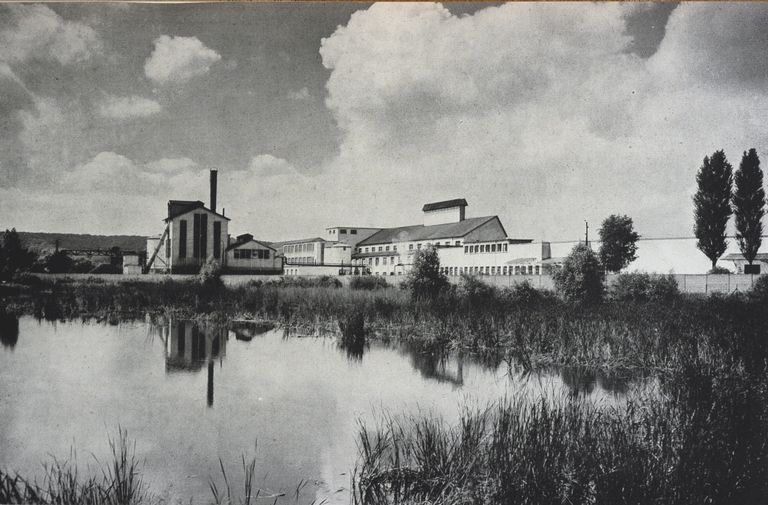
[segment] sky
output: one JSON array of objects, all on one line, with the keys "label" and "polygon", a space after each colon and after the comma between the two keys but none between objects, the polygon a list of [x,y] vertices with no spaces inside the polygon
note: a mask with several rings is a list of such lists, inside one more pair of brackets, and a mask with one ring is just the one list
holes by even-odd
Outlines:
[{"label": "sky", "polygon": [[219,169],[218,206],[226,209],[232,235],[247,232],[268,241],[321,235],[327,226],[396,226],[420,223],[423,203],[466,197],[468,216],[499,215],[510,237],[557,241],[581,238],[586,220],[595,232],[603,218],[616,213],[631,215],[638,232],[644,237],[691,236],[695,175],[704,157],[721,148],[736,168],[744,151],[754,147],[762,157],[768,153],[768,30],[768,3],[596,4],[568,3],[462,4],[412,3],[389,4],[331,3],[231,4],[16,4],[0,6],[0,227],[31,231],[148,235],[161,233],[168,199],[208,199],[208,169]]}]

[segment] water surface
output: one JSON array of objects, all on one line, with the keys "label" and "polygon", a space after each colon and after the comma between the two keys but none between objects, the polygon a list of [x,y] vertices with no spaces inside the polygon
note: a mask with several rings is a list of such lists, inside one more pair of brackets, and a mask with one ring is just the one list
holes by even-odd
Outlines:
[{"label": "water surface", "polygon": [[209,477],[219,478],[219,457],[235,482],[241,474],[240,455],[257,457],[257,484],[263,496],[286,492],[291,503],[298,483],[307,482],[300,492],[300,504],[324,499],[332,503],[348,503],[350,474],[357,456],[356,437],[359,420],[371,422],[377,412],[430,412],[454,419],[462,405],[485,405],[506,395],[578,394],[597,402],[613,402],[630,387],[625,379],[572,369],[555,369],[537,374],[514,373],[503,361],[482,361],[470,355],[439,355],[408,346],[373,344],[361,349],[341,349],[335,339],[286,337],[284,331],[242,323],[223,328],[189,321],[123,322],[115,325],[81,322],[39,322],[30,317],[2,322],[0,354],[0,467],[39,476],[41,465],[50,456],[67,457],[74,446],[81,467],[107,458],[107,436],[123,426],[136,443],[136,453],[144,463],[144,478],[154,492],[174,501],[210,502]]}]

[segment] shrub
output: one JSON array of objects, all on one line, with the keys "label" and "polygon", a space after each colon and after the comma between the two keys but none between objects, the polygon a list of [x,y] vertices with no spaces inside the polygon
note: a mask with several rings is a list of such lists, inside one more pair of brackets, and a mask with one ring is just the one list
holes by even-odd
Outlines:
[{"label": "shrub", "polygon": [[209,259],[201,268],[198,275],[198,281],[204,289],[217,289],[223,286],[223,283],[221,279],[222,272],[221,265],[214,259]]},{"label": "shrub", "polygon": [[566,258],[561,268],[554,275],[555,285],[560,296],[567,301],[582,304],[594,304],[602,301],[604,290],[603,282],[604,278],[604,272],[597,256],[587,244],[577,244]]},{"label": "shrub", "polygon": [[537,305],[545,298],[545,294],[541,291],[537,289],[527,280],[505,289],[504,288],[503,293],[504,300],[511,304],[522,307],[531,307]]},{"label": "shrub", "polygon": [[437,248],[431,245],[416,252],[412,269],[405,284],[407,285],[413,299],[426,298],[434,299],[440,294],[448,289],[449,285],[447,278],[440,270],[440,263]]},{"label": "shrub", "polygon": [[727,274],[731,274],[732,272],[726,268],[718,266],[715,266],[708,271],[708,274],[720,275]]},{"label": "shrub", "polygon": [[748,294],[751,299],[757,302],[763,303],[768,302],[768,275],[761,275],[754,283],[751,288]]},{"label": "shrub", "polygon": [[619,274],[611,288],[611,295],[613,299],[620,301],[658,301],[660,302],[669,301],[675,298],[679,295],[679,291],[677,282],[673,275],[652,276],[646,273],[638,273]]},{"label": "shrub", "polygon": [[460,277],[460,282],[458,292],[461,297],[473,307],[485,305],[496,297],[496,288],[483,282],[478,276],[462,273]]},{"label": "shrub", "polygon": [[363,276],[353,276],[350,280],[349,285],[351,289],[358,290],[374,290],[388,287],[389,285],[384,277],[369,275]]}]

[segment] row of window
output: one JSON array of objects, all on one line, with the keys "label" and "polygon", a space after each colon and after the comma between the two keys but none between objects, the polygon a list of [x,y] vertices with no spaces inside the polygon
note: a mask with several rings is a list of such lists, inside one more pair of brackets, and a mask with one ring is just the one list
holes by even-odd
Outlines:
[{"label": "row of window", "polygon": [[316,264],[316,258],[309,256],[307,257],[296,257],[286,258],[286,261],[292,264],[299,264],[312,265]]},{"label": "row of window", "polygon": [[358,264],[373,266],[377,266],[380,264],[385,265],[389,264],[394,265],[398,264],[397,263],[395,255],[390,257],[385,257],[367,258],[360,260]]},{"label": "row of window", "polygon": [[[340,228],[338,231],[339,234],[347,234],[347,229]],[[357,233],[357,229],[350,229],[348,234],[356,235]],[[336,233],[336,229],[332,229],[328,231],[331,236],[332,235]]]},{"label": "row of window", "polygon": [[294,244],[288,245],[283,246],[283,250],[285,254],[291,253],[310,252],[314,252],[314,243],[302,243],[298,244]]},{"label": "row of window", "polygon": [[483,253],[508,252],[508,243],[500,243],[498,244],[483,244],[465,245],[464,250],[465,254],[474,253]]},{"label": "row of window", "polygon": [[518,265],[514,266],[481,266],[459,267],[441,267],[440,272],[450,276],[463,274],[490,275],[501,275],[505,276],[512,275],[541,275],[541,267],[538,265]]},{"label": "row of window", "polygon": [[270,259],[270,251],[261,249],[234,249],[234,259]]},{"label": "row of window", "polygon": [[[384,246],[360,247],[356,248],[356,253],[381,252],[385,252],[390,251],[390,245]],[[442,245],[445,246],[451,246],[451,241],[444,241],[443,243],[436,241],[433,243],[430,242],[411,244],[408,245],[408,250],[414,250],[414,244],[415,246],[416,250],[420,250],[423,244],[426,247],[432,245],[438,247]],[[396,245],[392,245],[391,248],[392,251],[396,251],[398,250]],[[456,246],[460,246],[462,242],[457,240],[454,244]]]}]

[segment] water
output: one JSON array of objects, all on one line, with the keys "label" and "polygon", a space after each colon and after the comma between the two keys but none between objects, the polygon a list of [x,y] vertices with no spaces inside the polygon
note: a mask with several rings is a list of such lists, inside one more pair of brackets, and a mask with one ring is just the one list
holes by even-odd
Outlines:
[{"label": "water", "polygon": [[240,458],[256,456],[256,484],[265,496],[285,492],[287,503],[293,503],[297,485],[305,480],[298,503],[325,499],[331,503],[349,503],[350,474],[357,456],[356,437],[359,420],[372,422],[377,412],[430,412],[454,419],[462,405],[485,405],[506,395],[578,394],[597,402],[616,402],[631,384],[624,378],[610,377],[576,369],[555,369],[533,375],[511,372],[506,363],[484,362],[467,355],[438,356],[412,347],[374,344],[363,349],[341,350],[335,339],[286,337],[282,331],[240,323],[229,329],[185,321],[125,322],[113,325],[76,322],[48,323],[25,317],[0,321],[0,468],[17,470],[26,475],[40,475],[41,464],[52,456],[67,457],[74,447],[81,467],[108,459],[107,437],[122,426],[136,442],[136,453],[144,463],[144,478],[152,491],[171,501],[210,502],[209,477],[215,477],[222,488],[218,457],[225,463],[231,480],[238,482],[242,475]]}]

